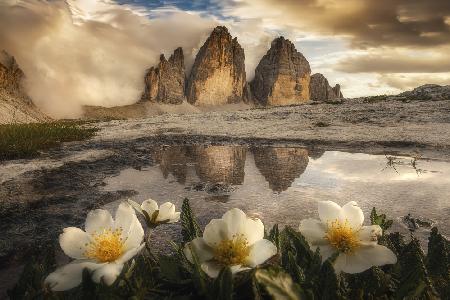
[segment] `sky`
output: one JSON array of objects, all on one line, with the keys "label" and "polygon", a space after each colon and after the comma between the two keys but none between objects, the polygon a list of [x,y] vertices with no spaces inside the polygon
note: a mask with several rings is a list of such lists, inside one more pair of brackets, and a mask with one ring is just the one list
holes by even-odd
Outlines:
[{"label": "sky", "polygon": [[426,83],[450,84],[450,1],[446,0],[196,0],[189,1],[175,0],[168,1],[132,0],[0,0],[0,47],[15,56],[27,75],[27,89],[38,105],[51,115],[59,117],[70,117],[80,114],[82,105],[114,106],[133,103],[138,99],[143,87],[143,75],[146,69],[157,63],[160,52],[169,55],[177,46],[182,46],[186,56],[186,64],[189,69],[199,48],[215,25],[225,25],[245,49],[247,78],[251,81],[256,65],[269,48],[271,40],[282,35],[290,39],[311,64],[312,73],[323,73],[333,85],[340,82],[345,97],[398,93]]}]

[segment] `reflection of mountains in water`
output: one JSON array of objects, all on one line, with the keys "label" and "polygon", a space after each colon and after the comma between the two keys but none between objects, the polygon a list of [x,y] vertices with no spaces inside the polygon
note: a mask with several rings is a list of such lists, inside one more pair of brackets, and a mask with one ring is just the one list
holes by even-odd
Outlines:
[{"label": "reflection of mountains in water", "polygon": [[306,149],[296,148],[283,148],[264,147],[253,149],[255,163],[257,167],[268,182],[270,187],[273,191],[280,192],[287,190],[291,186],[295,179],[299,177],[305,171],[309,161],[308,156],[308,152]]},{"label": "reflection of mountains in water", "polygon": [[[158,163],[165,178],[172,174],[179,184],[185,184],[187,179],[190,166],[194,166],[195,173],[202,182],[213,183],[218,183],[228,185],[239,185],[244,183],[244,172],[247,150],[246,146],[178,146],[158,147],[151,150],[153,160]],[[306,169],[308,162],[308,150],[299,148],[287,148],[261,147],[252,149],[256,166],[264,177],[268,182],[271,189],[277,192],[281,192],[290,187],[294,180],[300,176]]]}]

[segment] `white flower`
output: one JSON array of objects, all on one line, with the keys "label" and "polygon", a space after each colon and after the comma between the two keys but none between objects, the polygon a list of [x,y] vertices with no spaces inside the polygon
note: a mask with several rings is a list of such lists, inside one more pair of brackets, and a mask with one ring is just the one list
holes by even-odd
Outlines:
[{"label": "white flower", "polygon": [[229,266],[233,273],[249,269],[263,263],[277,253],[277,249],[275,245],[268,240],[264,239],[264,226],[261,220],[248,218],[244,212],[239,209],[235,208],[225,213],[221,219],[213,219],[205,228],[203,237],[194,239],[185,246],[184,252],[189,261],[193,262],[192,250],[195,254],[203,270],[211,277],[216,278],[223,267]]},{"label": "white flower", "polygon": [[377,243],[377,238],[382,234],[382,230],[379,225],[363,226],[364,216],[362,211],[354,201],[349,202],[342,207],[331,201],[320,201],[318,205],[318,209],[320,220],[308,219],[301,221],[299,229],[310,245],[313,252],[319,247],[323,262],[335,253],[340,253],[334,263],[334,268],[337,274],[341,272],[352,273],[360,273],[374,266],[380,266],[388,264],[396,264],[397,258],[393,252],[388,248]]},{"label": "white flower", "polygon": [[144,231],[131,206],[127,203],[123,203],[118,207],[114,220],[108,211],[100,209],[95,210],[88,213],[85,223],[85,231],[75,227],[71,227],[65,228],[63,232],[59,237],[59,242],[61,247],[65,254],[76,260],[64,266],[59,268],[45,279],[45,283],[49,285],[52,290],[57,291],[67,290],[77,286],[81,283],[83,269],[87,269],[91,272],[92,280],[98,283],[102,280],[110,286],[121,272],[124,264],[138,253],[144,245],[142,242],[144,235]]},{"label": "white flower", "polygon": [[175,205],[169,202],[165,202],[158,207],[157,202],[151,199],[147,199],[140,206],[135,202],[129,199],[128,201],[137,211],[144,215],[147,222],[149,226],[154,226],[163,223],[174,223],[180,220],[180,212],[175,212]]}]

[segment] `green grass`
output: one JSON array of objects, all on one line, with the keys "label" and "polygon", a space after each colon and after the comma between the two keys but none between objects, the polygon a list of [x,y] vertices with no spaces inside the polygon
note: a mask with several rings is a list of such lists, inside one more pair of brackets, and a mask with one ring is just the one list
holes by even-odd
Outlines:
[{"label": "green grass", "polygon": [[3,160],[25,158],[30,158],[39,155],[39,152],[59,145],[60,143],[87,139],[93,136],[97,129],[84,127],[82,122],[65,122],[36,123],[24,124],[12,124],[0,125],[0,161]]}]

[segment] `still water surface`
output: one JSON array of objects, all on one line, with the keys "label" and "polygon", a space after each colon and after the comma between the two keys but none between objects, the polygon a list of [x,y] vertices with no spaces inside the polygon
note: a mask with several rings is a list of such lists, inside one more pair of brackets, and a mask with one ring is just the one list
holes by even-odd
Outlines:
[{"label": "still water surface", "polygon": [[[135,190],[139,194],[133,198],[140,203],[149,197],[159,202],[170,201],[180,207],[183,197],[188,197],[195,212],[203,224],[213,217],[219,217],[229,208],[237,207],[252,215],[259,216],[267,226],[275,223],[297,227],[302,218],[317,217],[317,201],[322,200],[332,200],[342,205],[349,201],[357,201],[365,213],[368,222],[368,216],[373,206],[394,220],[393,230],[409,232],[402,218],[408,214],[437,226],[441,232],[448,236],[450,232],[450,163],[406,157],[397,157],[386,155],[370,155],[330,151],[326,152],[312,152],[302,148],[282,148],[266,147],[250,148],[243,146],[169,146],[151,150],[157,164],[140,170],[132,169],[125,169],[117,176],[108,178],[104,187],[105,191],[120,190]],[[414,234],[425,242],[430,229],[425,226],[418,229]],[[110,203],[107,208],[114,209],[118,203]]]}]

